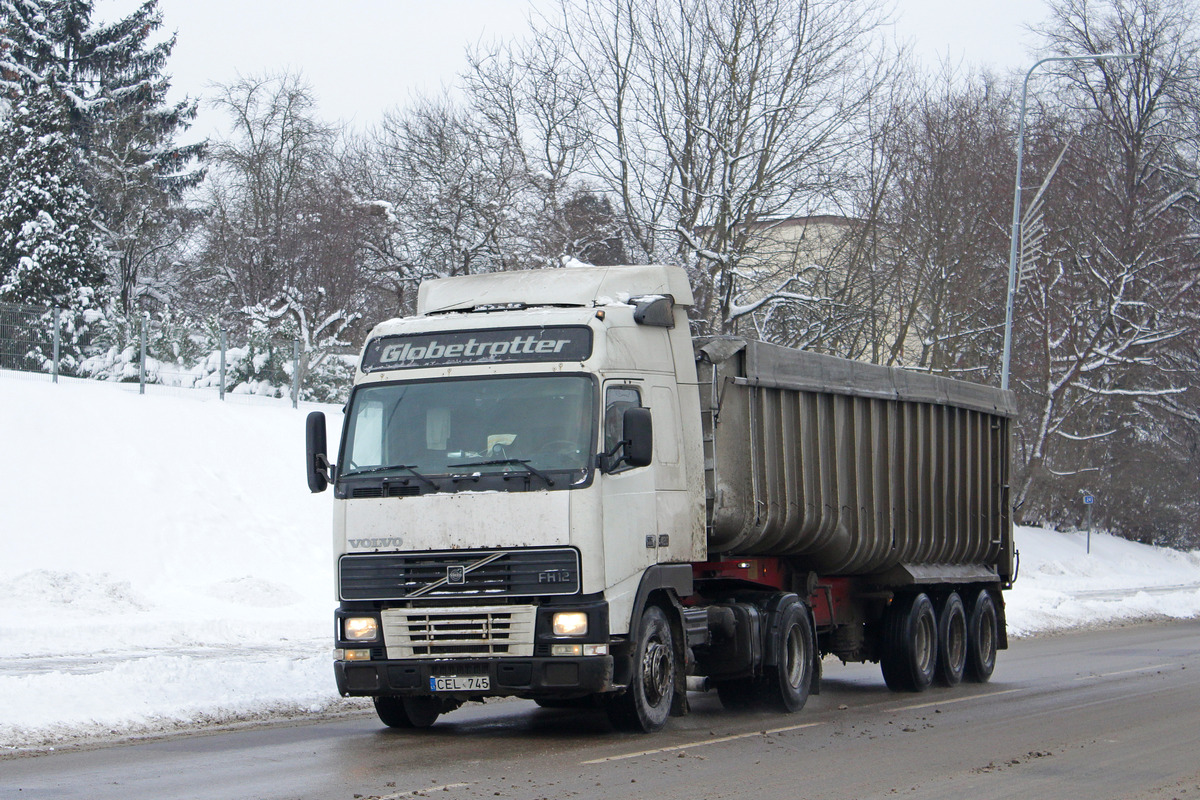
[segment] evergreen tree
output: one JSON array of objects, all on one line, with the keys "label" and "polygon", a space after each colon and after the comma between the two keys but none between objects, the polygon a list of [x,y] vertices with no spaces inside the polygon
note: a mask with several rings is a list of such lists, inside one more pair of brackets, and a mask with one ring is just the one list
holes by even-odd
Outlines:
[{"label": "evergreen tree", "polygon": [[77,309],[88,305],[92,289],[103,282],[103,254],[90,218],[88,197],[80,182],[75,148],[69,134],[69,113],[50,83],[15,100],[0,132],[0,224],[0,300],[42,306],[58,305]]},{"label": "evergreen tree", "polygon": [[[112,24],[93,25],[94,0],[0,0],[0,90],[14,107],[19,100],[45,90],[57,97],[66,117],[57,117],[56,129],[65,132],[80,156],[53,168],[74,170],[73,176],[61,176],[63,184],[74,183],[90,198],[91,222],[103,237],[110,282],[124,312],[130,311],[140,296],[155,295],[155,279],[161,279],[156,260],[180,234],[187,212],[182,203],[183,192],[203,179],[203,171],[194,167],[204,145],[175,146],[175,137],[187,128],[197,112],[194,101],[165,104],[170,81],[162,72],[176,40],[150,44],[150,37],[163,24],[156,0],[147,0],[132,14]],[[12,160],[14,152],[0,150],[0,159]],[[105,282],[101,273],[96,288]]]},{"label": "evergreen tree", "polygon": [[204,143],[178,146],[174,138],[189,127],[198,110],[194,101],[165,104],[171,81],[162,73],[175,44],[175,36],[153,45],[149,37],[163,25],[157,0],[148,0],[130,15],[111,24],[92,25],[93,0],[56,0],[52,4],[65,77],[76,93],[76,133],[88,156],[87,185],[96,206],[96,222],[105,237],[110,259],[111,281],[122,311],[128,313],[142,296],[164,300],[161,269],[153,260],[167,242],[179,238],[187,213],[182,203],[182,193],[201,182],[205,173],[194,164],[203,155]]}]

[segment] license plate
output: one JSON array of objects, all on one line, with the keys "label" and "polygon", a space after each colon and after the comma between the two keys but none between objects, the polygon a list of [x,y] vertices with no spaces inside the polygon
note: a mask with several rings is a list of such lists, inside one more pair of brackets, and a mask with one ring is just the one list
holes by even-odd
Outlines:
[{"label": "license plate", "polygon": [[430,689],[435,692],[460,691],[490,691],[490,676],[440,676],[430,678]]}]

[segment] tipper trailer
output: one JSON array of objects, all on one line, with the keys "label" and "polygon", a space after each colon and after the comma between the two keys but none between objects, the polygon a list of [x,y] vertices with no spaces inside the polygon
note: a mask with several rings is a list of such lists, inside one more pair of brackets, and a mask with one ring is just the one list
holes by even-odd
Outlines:
[{"label": "tipper trailer", "polygon": [[1009,495],[1011,392],[730,337],[691,338],[687,315],[693,297],[684,270],[667,266],[619,266],[520,271],[441,279],[421,284],[416,316],[382,322],[368,337],[346,409],[336,467],[327,456],[324,415],[309,414],[306,469],[312,491],[334,488],[335,675],[343,696],[372,696],[380,719],[389,727],[425,727],[466,701],[517,695],[547,706],[600,705],[619,727],[652,732],[688,709],[688,690],[715,690],[726,707],[761,704],[792,712],[818,691],[823,656],[880,663],[887,686],[901,692],[988,679],[1006,639],[1002,590],[1011,587],[1016,572]]}]

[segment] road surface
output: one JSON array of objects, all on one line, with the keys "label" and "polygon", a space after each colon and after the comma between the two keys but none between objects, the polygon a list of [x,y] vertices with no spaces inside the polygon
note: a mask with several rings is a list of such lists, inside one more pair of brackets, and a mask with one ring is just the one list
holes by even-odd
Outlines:
[{"label": "road surface", "polygon": [[444,717],[429,731],[388,731],[369,715],[309,724],[278,725],[0,761],[0,798],[169,799],[242,798],[364,800],[503,798],[522,800],[589,798],[687,800],[841,798],[1129,798],[1135,800],[1200,799],[1200,620],[1020,640],[1001,653],[993,682],[905,695],[887,691],[876,666],[826,663],[822,692],[796,715],[723,711],[715,696],[692,694],[693,714],[671,720],[665,732],[648,736],[612,732],[601,713],[541,709],[526,701],[469,706]]}]

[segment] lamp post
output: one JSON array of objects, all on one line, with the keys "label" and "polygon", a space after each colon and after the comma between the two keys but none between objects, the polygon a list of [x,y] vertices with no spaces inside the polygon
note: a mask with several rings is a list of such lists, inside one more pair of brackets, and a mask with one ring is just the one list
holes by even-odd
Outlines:
[{"label": "lamp post", "polygon": [[1013,316],[1015,299],[1021,206],[1021,183],[1023,159],[1023,143],[1027,93],[1030,77],[1041,65],[1051,62],[1066,62],[1091,60],[1128,59],[1137,58],[1136,54],[1128,53],[1106,53],[1094,55],[1049,57],[1039,60],[1028,71],[1024,79],[1021,95],[1018,132],[1016,173],[1011,233],[1006,311],[1001,382],[1001,389],[1008,389],[1010,372]]}]

